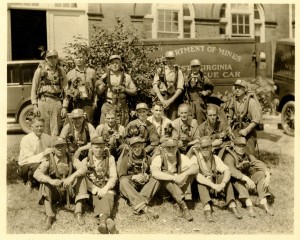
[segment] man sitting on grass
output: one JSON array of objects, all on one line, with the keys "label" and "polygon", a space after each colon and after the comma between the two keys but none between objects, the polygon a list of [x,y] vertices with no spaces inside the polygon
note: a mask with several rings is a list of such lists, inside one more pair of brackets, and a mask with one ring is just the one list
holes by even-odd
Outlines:
[{"label": "man sitting on grass", "polygon": [[47,156],[53,152],[51,145],[51,136],[44,133],[45,122],[44,118],[36,117],[32,119],[31,124],[32,132],[23,137],[20,144],[20,152],[18,164],[19,164],[18,174],[19,174],[28,188],[30,192],[32,189],[32,185],[38,185],[38,182],[33,178],[33,174],[40,164],[40,163],[46,159],[45,156]]},{"label": "man sitting on grass", "polygon": [[208,222],[213,222],[214,220],[212,217],[212,195],[222,195],[219,193],[224,193],[226,200],[226,204],[229,210],[234,214],[237,219],[241,219],[242,217],[237,211],[233,188],[230,181],[230,170],[222,161],[218,156],[212,154],[212,139],[208,135],[199,139],[199,150],[195,147],[193,148],[195,155],[191,157],[191,161],[198,161],[199,171],[196,178],[198,183],[198,188],[200,199],[202,203],[205,216]]},{"label": "man sitting on grass", "polygon": [[274,215],[268,205],[268,200],[272,202],[273,200],[273,195],[269,192],[270,180],[271,176],[270,171],[265,164],[261,161],[257,159],[252,155],[246,153],[246,139],[243,137],[236,137],[233,142],[234,144],[233,149],[227,148],[227,151],[223,159],[225,164],[230,168],[231,174],[231,180],[233,185],[238,192],[239,196],[243,203],[247,206],[249,214],[252,218],[256,216],[253,209],[253,204],[251,200],[249,195],[249,191],[257,192],[260,200],[260,206],[264,209],[267,214]]},{"label": "man sitting on grass", "polygon": [[[34,177],[41,183],[39,191],[40,197],[39,204],[44,204],[47,216],[46,221],[45,230],[49,229],[55,220],[55,215],[52,209],[52,205],[61,202],[65,198],[68,205],[70,194],[73,189],[71,187],[76,179],[75,190],[75,207],[74,216],[79,225],[84,225],[85,223],[82,217],[82,203],[83,199],[88,199],[86,182],[84,177],[88,169],[77,159],[75,158],[73,164],[71,158],[66,152],[67,146],[66,140],[62,138],[58,138],[53,141],[54,152],[54,156],[51,154],[47,160],[42,162],[41,164],[34,173]],[[73,167],[77,170],[72,173]]]},{"label": "man sitting on grass", "polygon": [[195,174],[198,172],[198,167],[196,162],[191,160],[186,156],[182,154],[178,151],[178,141],[171,138],[166,138],[161,145],[161,153],[155,157],[152,161],[150,169],[152,173],[153,178],[159,180],[166,190],[170,193],[177,203],[181,209],[183,218],[189,221],[193,221],[193,218],[187,207],[185,200],[192,200],[191,189],[191,183]]}]

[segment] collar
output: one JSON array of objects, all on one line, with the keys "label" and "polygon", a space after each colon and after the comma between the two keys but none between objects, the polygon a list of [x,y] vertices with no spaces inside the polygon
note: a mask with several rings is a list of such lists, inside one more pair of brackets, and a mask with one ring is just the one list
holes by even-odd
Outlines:
[{"label": "collar", "polygon": [[86,73],[87,68],[85,66],[82,72],[78,67],[77,65],[75,68],[75,70],[81,73]]}]

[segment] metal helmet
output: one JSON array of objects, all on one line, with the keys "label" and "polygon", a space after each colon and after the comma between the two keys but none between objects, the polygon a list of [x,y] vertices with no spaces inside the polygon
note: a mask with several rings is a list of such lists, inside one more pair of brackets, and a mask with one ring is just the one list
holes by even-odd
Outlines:
[{"label": "metal helmet", "polygon": [[175,58],[175,53],[172,51],[167,51],[165,55],[165,58]]},{"label": "metal helmet", "polygon": [[191,59],[190,66],[201,66],[201,62],[197,59],[193,59],[192,61]]}]

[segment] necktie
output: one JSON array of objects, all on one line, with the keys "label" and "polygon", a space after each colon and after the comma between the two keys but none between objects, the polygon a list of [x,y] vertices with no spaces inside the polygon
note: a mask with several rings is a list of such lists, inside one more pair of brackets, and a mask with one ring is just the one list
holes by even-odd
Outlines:
[{"label": "necktie", "polygon": [[38,145],[37,149],[38,153],[44,152],[43,151],[42,141],[40,137],[38,139]]}]

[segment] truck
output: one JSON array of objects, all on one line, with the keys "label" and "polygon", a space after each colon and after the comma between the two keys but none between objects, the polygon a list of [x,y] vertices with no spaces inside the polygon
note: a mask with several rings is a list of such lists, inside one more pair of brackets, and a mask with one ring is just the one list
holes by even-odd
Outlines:
[{"label": "truck", "polygon": [[278,99],[279,105],[278,103],[277,111],[281,113],[281,125],[285,133],[289,135],[294,136],[295,124],[295,39],[281,39],[276,41],[276,45],[274,62],[273,75],[273,79],[276,85],[275,98]]}]

